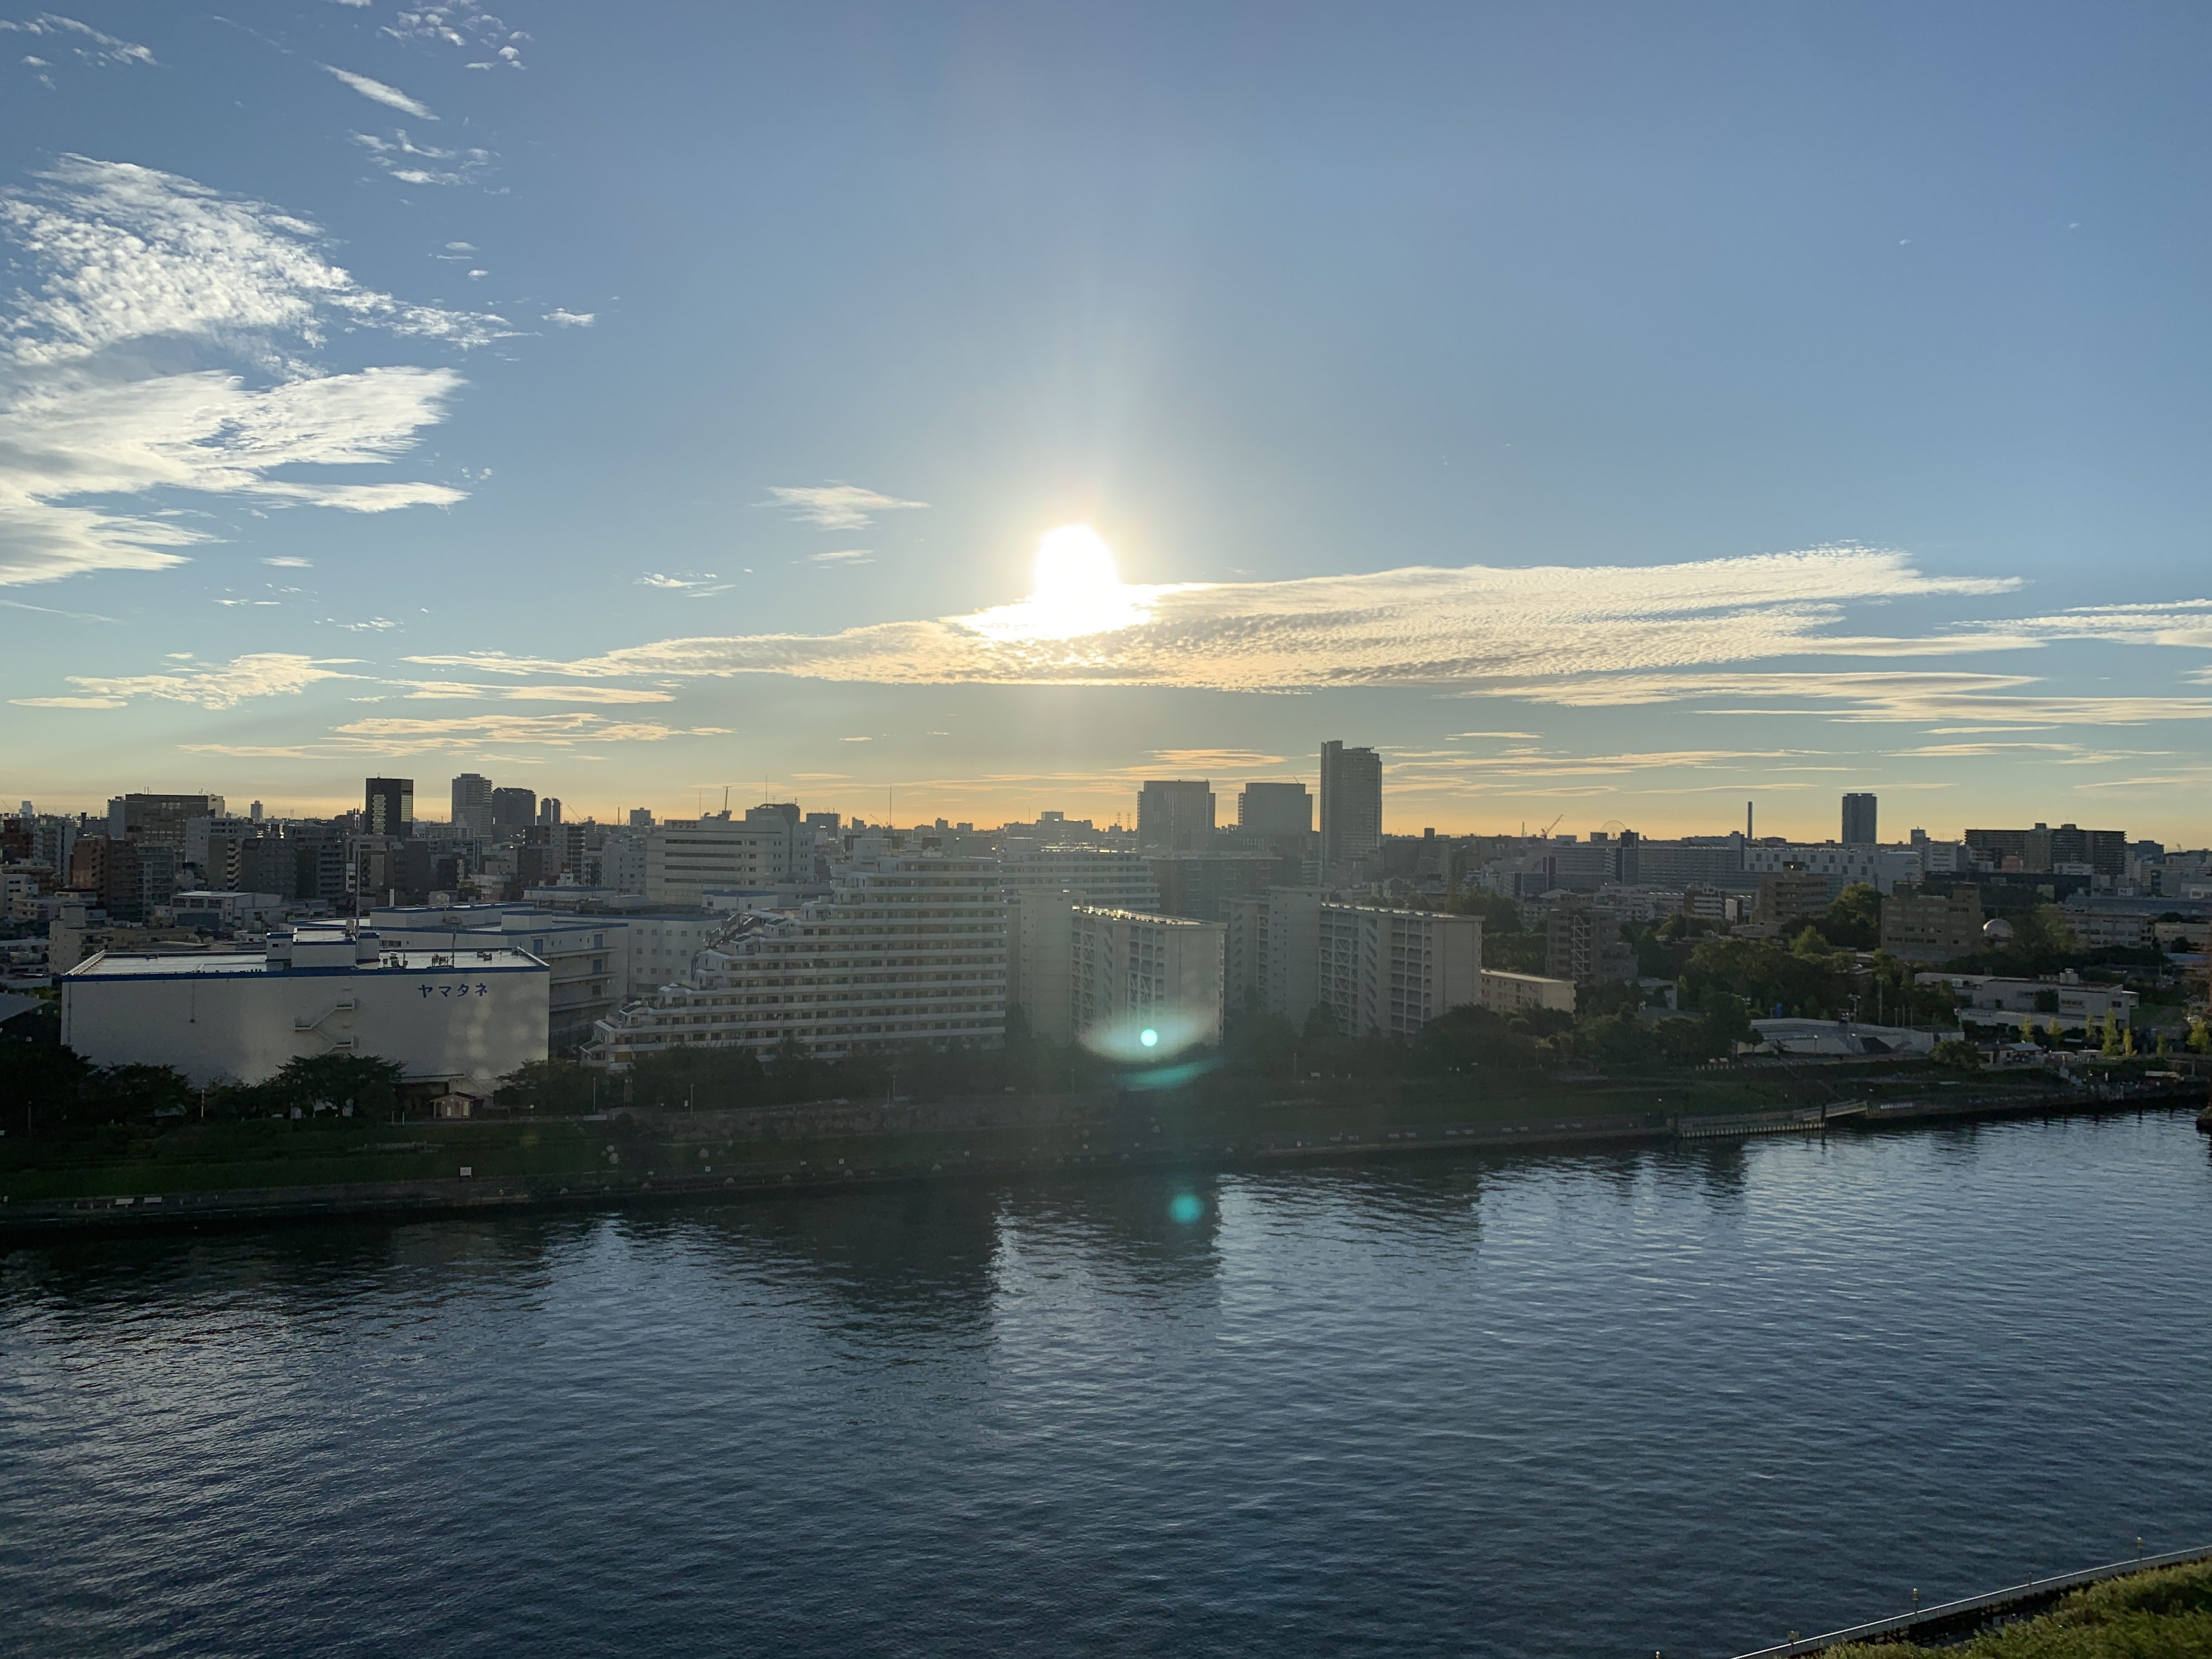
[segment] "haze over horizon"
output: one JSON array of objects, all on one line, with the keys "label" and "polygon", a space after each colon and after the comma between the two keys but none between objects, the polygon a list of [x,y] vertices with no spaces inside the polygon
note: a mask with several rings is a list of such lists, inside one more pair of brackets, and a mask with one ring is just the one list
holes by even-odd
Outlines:
[{"label": "haze over horizon", "polygon": [[2199,845],[2212,787],[2212,582],[2204,576],[2208,218],[2202,9],[2136,7],[2124,31],[2067,8],[1399,8],[1382,16],[1284,6],[672,9],[248,2],[0,9],[0,643],[9,740],[0,797],[80,811],[125,789],[214,791],[291,813],[356,806],[365,774],[413,775],[427,816],[463,770],[561,796],[571,817],[781,799],[901,822],[1129,815],[1143,777],[1310,778],[1324,738],[1382,750],[1389,830],[1727,831],[1755,799],[1761,832],[1832,836],[1842,792],[1879,793],[1884,833],[2066,819]]}]

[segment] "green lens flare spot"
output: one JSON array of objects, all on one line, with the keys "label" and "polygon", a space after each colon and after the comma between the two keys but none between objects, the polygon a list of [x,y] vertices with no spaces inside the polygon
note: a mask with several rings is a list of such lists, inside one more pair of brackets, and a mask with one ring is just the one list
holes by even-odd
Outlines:
[{"label": "green lens flare spot", "polygon": [[1194,1194],[1182,1194],[1176,1196],[1170,1202],[1169,1210],[1170,1219],[1181,1224],[1189,1225],[1195,1223],[1202,1218],[1205,1207],[1202,1200]]},{"label": "green lens flare spot", "polygon": [[1146,1028],[1141,1031],[1139,1040],[1142,1046],[1147,1048],[1156,1048],[1159,1042],[1159,1034],[1155,1029]]}]

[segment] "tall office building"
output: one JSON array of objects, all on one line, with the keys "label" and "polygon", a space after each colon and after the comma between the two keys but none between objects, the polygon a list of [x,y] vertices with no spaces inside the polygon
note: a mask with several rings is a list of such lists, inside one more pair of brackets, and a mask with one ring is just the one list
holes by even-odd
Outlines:
[{"label": "tall office building", "polygon": [[413,818],[414,787],[412,779],[370,778],[366,781],[364,828],[367,834],[404,838],[410,835]]},{"label": "tall office building", "polygon": [[489,797],[493,823],[495,830],[530,829],[536,822],[537,798],[534,791],[526,787],[494,787]]},{"label": "tall office building", "polygon": [[1306,835],[1313,830],[1313,803],[1310,792],[1304,782],[1255,782],[1245,785],[1237,799],[1237,822],[1239,829],[1260,835]]},{"label": "tall office building", "polygon": [[1877,844],[1877,797],[1872,793],[1845,793],[1842,798],[1841,840],[1845,846],[1872,846]]},{"label": "tall office building", "polygon": [[557,826],[562,823],[561,801],[558,798],[547,796],[539,802],[537,815],[537,824],[546,827]]},{"label": "tall office building", "polygon": [[1164,780],[1145,781],[1140,791],[1138,819],[1139,847],[1147,850],[1202,852],[1211,850],[1215,826],[1216,802],[1208,781]]},{"label": "tall office building", "polygon": [[494,787],[488,778],[471,772],[452,779],[452,821],[455,827],[478,835],[488,835],[492,828],[491,799]]},{"label": "tall office building", "polygon": [[1330,740],[1322,744],[1320,811],[1322,864],[1325,869],[1374,856],[1382,846],[1382,762],[1372,748],[1346,748],[1340,741]]},{"label": "tall office building", "polygon": [[210,794],[178,795],[131,793],[110,799],[108,837],[115,841],[130,840],[146,843],[182,845],[185,826],[192,818],[224,816],[224,798]]}]

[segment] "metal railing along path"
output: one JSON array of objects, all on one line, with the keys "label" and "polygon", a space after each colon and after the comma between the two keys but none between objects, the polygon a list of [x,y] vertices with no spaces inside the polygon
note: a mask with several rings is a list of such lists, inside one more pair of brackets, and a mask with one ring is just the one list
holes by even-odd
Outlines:
[{"label": "metal railing along path", "polygon": [[1915,1632],[1957,1639],[1969,1635],[2008,1610],[2039,1608],[2071,1590],[2139,1571],[2212,1560],[2212,1546],[2203,1546],[2093,1567],[2048,1577],[1809,1638],[1788,1642],[1740,1656],[1738,1659],[1791,1659],[1848,1643],[1909,1640]]}]

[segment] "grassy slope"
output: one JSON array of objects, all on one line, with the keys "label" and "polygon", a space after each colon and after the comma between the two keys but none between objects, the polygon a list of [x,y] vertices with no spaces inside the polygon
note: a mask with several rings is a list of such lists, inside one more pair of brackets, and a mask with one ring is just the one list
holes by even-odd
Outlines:
[{"label": "grassy slope", "polygon": [[[1942,1650],[1948,1659],[2203,1659],[2212,1653],[2212,1563],[2133,1574],[2075,1592],[2045,1615]],[[1826,1650],[1826,1659],[1897,1659],[1899,1646],[1852,1644]]]},{"label": "grassy slope", "polygon": [[[1085,1126],[928,1132],[781,1140],[715,1139],[705,1145],[679,1125],[671,1139],[680,1146],[609,1123],[572,1121],[379,1123],[362,1119],[190,1124],[155,1132],[112,1127],[73,1143],[0,1139],[0,1195],[22,1200],[454,1177],[465,1164],[477,1179],[672,1172],[733,1174],[765,1165],[915,1170],[962,1164],[1118,1160],[1122,1153],[1208,1155],[1267,1133],[1316,1137],[1428,1126],[1576,1121],[1592,1128],[1645,1121],[1647,1114],[1771,1109],[1844,1096],[1892,1098],[1937,1093],[1926,1067],[1879,1073],[1711,1073],[1577,1082],[1491,1073],[1364,1086],[1345,1082],[1231,1089],[1209,1100],[1176,1091],[1133,1096]],[[1977,1079],[1941,1095],[1963,1098],[1990,1086]]]}]

